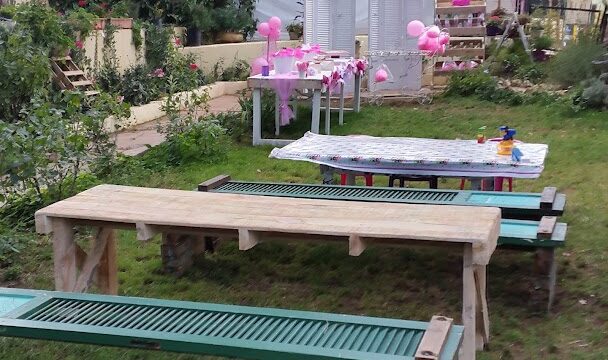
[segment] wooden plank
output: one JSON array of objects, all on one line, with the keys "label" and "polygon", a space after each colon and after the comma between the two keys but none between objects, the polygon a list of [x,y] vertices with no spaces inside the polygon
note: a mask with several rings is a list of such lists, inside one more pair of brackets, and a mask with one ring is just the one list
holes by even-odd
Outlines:
[{"label": "wooden plank", "polygon": [[557,222],[557,217],[549,216],[543,216],[539,224],[537,232],[537,239],[551,239]]},{"label": "wooden plank", "polygon": [[98,265],[96,275],[96,283],[99,289],[103,293],[113,295],[117,295],[119,282],[118,277],[117,252],[116,247],[116,235],[115,230],[111,230],[107,237],[105,250],[103,253]]},{"label": "wooden plank", "polygon": [[366,246],[367,246],[365,241],[360,236],[353,234],[349,236],[349,255],[352,256],[360,256],[361,253],[365,250]]},{"label": "wooden plank", "polygon": [[545,187],[541,193],[540,206],[541,209],[551,209],[555,200],[557,193],[557,188],[555,187]]},{"label": "wooden plank", "polygon": [[231,180],[231,177],[228,175],[218,175],[218,176],[203,182],[198,185],[198,191],[207,192],[211,190],[215,189],[223,185]]},{"label": "wooden plank", "polygon": [[84,76],[84,72],[81,70],[71,70],[67,71],[63,71],[64,75],[68,77],[73,76]]},{"label": "wooden plank", "polygon": [[474,268],[475,281],[477,298],[477,323],[476,346],[477,350],[482,350],[485,348],[485,344],[489,344],[490,333],[489,329],[490,327],[487,300],[487,278],[486,280],[487,270],[486,266],[475,265]]},{"label": "wooden plank", "polygon": [[73,81],[72,84],[75,87],[86,86],[93,85],[93,83],[89,80],[82,80],[78,81]]},{"label": "wooden plank", "polygon": [[72,291],[76,283],[77,268],[76,251],[76,245],[74,241],[74,232],[72,224],[69,220],[61,219],[54,219],[52,231],[53,235],[53,243],[55,287],[57,291]]},{"label": "wooden plank", "polygon": [[100,261],[106,248],[108,238],[113,231],[111,228],[99,228],[97,233],[93,240],[93,243],[91,249],[84,262],[77,280],[72,291],[75,292],[86,292],[88,289],[92,279],[94,269]]},{"label": "wooden plank", "polygon": [[228,230],[247,229],[251,231],[315,235],[333,235],[347,238],[354,233],[364,238],[408,239],[445,242],[474,243],[476,253],[488,260],[496,245],[500,223],[500,210],[496,208],[477,208],[425,205],[374,203],[258,196],[131,187],[112,185],[100,185],[70,198],[56,203],[38,211],[37,218],[47,216],[126,224],[143,224],[162,227],[171,226],[204,232],[205,229],[224,229]]},{"label": "wooden plank", "polygon": [[438,360],[442,351],[453,322],[453,319],[441,316],[433,316],[427,328],[417,349],[415,356],[415,360]]},{"label": "wooden plank", "polygon": [[463,263],[463,286],[462,321],[464,326],[463,345],[462,349],[463,353],[463,359],[475,359],[476,341],[476,323],[477,305],[476,307],[477,293],[475,283],[473,260],[473,247],[469,244],[464,244]]},{"label": "wooden plank", "polygon": [[254,247],[259,243],[259,234],[255,232],[245,229],[238,229],[239,237],[239,250],[244,251],[249,250]]},{"label": "wooden plank", "polygon": [[[301,78],[295,79],[294,89],[309,89],[313,90],[315,89],[319,90],[323,89],[322,76],[320,75],[316,77],[310,77],[302,79]],[[274,78],[272,77],[253,76],[248,78],[248,87],[251,88],[274,89],[273,85],[271,81]]]},{"label": "wooden plank", "polygon": [[137,239],[141,241],[148,241],[150,240],[159,233],[153,226],[142,223],[136,223],[136,227]]},{"label": "wooden plank", "polygon": [[486,32],[486,27],[484,26],[475,26],[471,27],[450,27],[449,30],[450,35],[463,37],[461,36],[484,36]]}]

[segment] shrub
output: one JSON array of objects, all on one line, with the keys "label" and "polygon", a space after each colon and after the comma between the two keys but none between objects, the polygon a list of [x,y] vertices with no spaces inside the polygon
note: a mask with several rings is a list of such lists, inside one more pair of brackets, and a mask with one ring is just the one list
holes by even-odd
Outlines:
[{"label": "shrub", "polygon": [[50,86],[48,55],[44,48],[37,46],[33,43],[32,38],[28,33],[22,30],[16,30],[10,33],[2,31],[0,27],[0,64],[4,64],[0,68],[0,118],[10,122],[16,121],[22,108],[27,105],[32,98],[47,92]]},{"label": "shrub", "polygon": [[594,79],[583,82],[583,89],[578,100],[578,105],[583,109],[601,109],[604,107],[608,107],[608,84],[598,78]]},{"label": "shrub", "polygon": [[576,41],[571,42],[566,48],[562,50],[550,61],[547,74],[549,79],[553,82],[564,87],[578,85],[580,82],[589,78],[594,74],[594,69],[592,61],[599,59],[605,52],[604,47],[596,42],[591,34],[585,34],[581,33]]},{"label": "shrub", "polygon": [[472,71],[459,71],[452,74],[449,80],[446,92],[447,95],[467,96],[477,95],[495,90],[497,87],[496,79],[480,70],[474,70]]},{"label": "shrub", "polygon": [[224,68],[224,60],[220,59],[219,61],[215,63],[211,77],[213,81],[246,81],[250,74],[250,67],[248,63],[244,60],[235,60],[231,66]]},{"label": "shrub", "polygon": [[520,79],[529,81],[534,84],[538,84],[539,83],[546,78],[546,74],[543,68],[537,64],[531,64],[520,67],[516,71],[515,76]]},{"label": "shrub", "polygon": [[248,143],[251,139],[251,132],[252,124],[248,120],[245,112],[228,112],[222,113],[213,116],[219,123],[222,127],[226,129],[226,133],[230,138],[236,142],[241,143]]},{"label": "shrub", "polygon": [[125,98],[123,99],[132,105],[140,105],[148,103],[157,99],[160,97],[160,83],[162,80],[156,77],[151,76],[151,73],[149,69],[146,65],[135,65],[125,71],[120,86],[120,94]]},{"label": "shrub", "polygon": [[553,40],[551,37],[547,36],[541,36],[534,38],[532,41],[532,46],[537,50],[544,50],[549,49],[551,48],[553,44]]},{"label": "shrub", "polygon": [[146,29],[146,35],[145,44],[146,42],[145,54],[146,62],[150,68],[154,69],[157,68],[163,68],[165,64],[165,59],[169,58],[169,54],[173,49],[174,51],[172,42],[173,36],[173,32],[171,28],[165,27],[161,27],[149,24]]}]

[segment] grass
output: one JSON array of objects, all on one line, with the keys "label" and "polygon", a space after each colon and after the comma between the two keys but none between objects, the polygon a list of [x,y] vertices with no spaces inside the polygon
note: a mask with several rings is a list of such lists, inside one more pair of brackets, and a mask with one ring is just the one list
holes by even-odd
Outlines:
[{"label": "grass", "polygon": [[[608,122],[605,113],[587,113],[571,116],[559,112],[552,107],[526,106],[510,108],[468,99],[439,99],[430,107],[365,107],[361,114],[346,114],[344,127],[334,126],[333,133],[442,138],[474,138],[478,127],[485,125],[492,130],[503,124],[517,128],[521,141],[549,143],[549,155],[543,175],[537,180],[515,180],[515,191],[540,191],[545,186],[556,186],[568,196],[567,213],[562,220],[569,223],[567,246],[558,251],[559,272],[557,301],[553,315],[545,314],[546,293],[536,288],[542,279],[532,275],[533,257],[528,253],[498,250],[493,257],[489,269],[489,301],[492,339],[488,350],[477,354],[482,359],[608,359],[608,284],[604,277],[608,270],[608,247],[604,244],[608,226],[608,169],[605,164],[608,160]],[[119,244],[120,295],[125,295],[336,312],[421,320],[428,320],[434,313],[460,318],[461,265],[459,256],[443,250],[370,248],[359,258],[349,258],[345,246],[265,243],[247,252],[239,252],[235,242],[225,242],[216,254],[201,257],[184,277],[177,279],[162,274],[158,238],[147,244],[138,243],[132,232],[121,232]],[[195,163],[155,174],[136,174],[119,182],[134,185],[193,190],[200,181],[222,173],[231,174],[235,179],[301,182],[320,182],[318,167],[308,163],[268,159],[270,148],[235,145],[224,162],[212,165]],[[80,345],[0,338],[0,359],[196,359],[200,357]],[[3,285],[52,290],[52,249],[48,238],[40,237],[19,254],[20,277]],[[308,122],[300,121],[286,129],[286,135],[296,136],[306,130]],[[456,179],[440,182],[442,188],[456,188]],[[377,184],[385,184],[386,177],[376,177]]]}]

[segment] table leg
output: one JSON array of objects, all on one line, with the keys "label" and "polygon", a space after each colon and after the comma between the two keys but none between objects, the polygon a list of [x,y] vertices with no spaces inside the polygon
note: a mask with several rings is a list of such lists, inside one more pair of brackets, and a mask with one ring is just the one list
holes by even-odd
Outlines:
[{"label": "table leg", "polygon": [[475,359],[476,339],[476,318],[477,308],[476,304],[477,296],[475,281],[473,261],[472,244],[468,243],[464,245],[463,258],[463,297],[462,320],[464,327],[465,327],[464,332],[462,349],[463,353],[463,359],[471,360]]},{"label": "table leg", "polygon": [[108,236],[104,252],[99,262],[97,270],[97,285],[100,291],[105,294],[116,295],[118,294],[118,271],[117,262],[116,239],[115,230],[111,230]]},{"label": "table leg", "polygon": [[344,85],[342,82],[340,89],[341,93],[340,94],[339,116],[339,125],[342,126],[344,122],[344,110],[345,94]]},{"label": "table leg", "polygon": [[334,183],[333,177],[334,173],[334,169],[326,165],[320,165],[320,171],[322,178],[322,184],[327,185],[333,185]]},{"label": "table leg", "polygon": [[477,308],[476,312],[477,320],[476,346],[477,350],[483,350],[489,342],[490,335],[489,326],[489,316],[487,302],[487,292],[486,288],[487,280],[487,266],[475,265],[474,270],[477,298]]},{"label": "table leg", "polygon": [[357,74],[356,76],[355,74],[354,94],[354,100],[353,108],[356,113],[360,112],[360,105],[361,85],[361,75]]},{"label": "table leg", "polygon": [[317,134],[319,133],[320,121],[320,116],[321,94],[321,89],[313,89],[312,106],[312,113],[311,132]]},{"label": "table leg", "polygon": [[346,185],[351,186],[357,185],[356,184],[355,174],[348,171],[347,175],[346,181]]},{"label": "table leg", "polygon": [[325,119],[325,133],[326,135],[330,135],[331,117],[331,97],[329,89],[328,89],[326,93],[326,98]]},{"label": "table leg", "polygon": [[74,233],[73,226],[69,221],[55,217],[52,221],[52,231],[54,267],[55,289],[58,291],[64,291],[68,292],[72,291],[76,284],[77,278],[77,274],[76,245],[74,241]]},{"label": "table leg", "polygon": [[494,191],[503,191],[503,187],[504,179],[503,177],[495,177],[494,180]]},{"label": "table leg", "polygon": [[275,135],[278,136],[280,132],[280,99],[278,95],[279,94],[275,94]]},{"label": "table leg", "polygon": [[259,145],[261,142],[261,88],[254,88],[252,93],[253,109],[253,145]]}]

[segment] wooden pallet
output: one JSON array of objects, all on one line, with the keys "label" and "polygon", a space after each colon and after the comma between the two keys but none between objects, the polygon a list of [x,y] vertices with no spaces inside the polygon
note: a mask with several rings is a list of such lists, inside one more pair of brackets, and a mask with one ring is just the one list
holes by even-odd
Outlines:
[{"label": "wooden pallet", "polygon": [[51,62],[53,73],[53,79],[56,85],[62,90],[79,90],[84,92],[88,96],[99,94],[99,91],[95,90],[93,82],[87,78],[84,72],[75,64],[70,56],[66,56],[64,57],[55,57],[51,58]]}]

